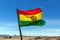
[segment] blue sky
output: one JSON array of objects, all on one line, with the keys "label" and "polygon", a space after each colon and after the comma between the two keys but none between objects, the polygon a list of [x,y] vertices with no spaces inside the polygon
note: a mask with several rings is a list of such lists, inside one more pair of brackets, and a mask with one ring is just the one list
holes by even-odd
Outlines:
[{"label": "blue sky", "polygon": [[37,8],[42,8],[43,12],[43,20],[47,21],[46,22],[46,25],[42,26],[33,26],[21,27],[22,29],[22,34],[28,36],[60,36],[60,0],[0,0],[0,34],[4,34],[13,35],[19,35],[18,23],[17,14],[16,10],[17,8],[21,10],[27,10]]}]

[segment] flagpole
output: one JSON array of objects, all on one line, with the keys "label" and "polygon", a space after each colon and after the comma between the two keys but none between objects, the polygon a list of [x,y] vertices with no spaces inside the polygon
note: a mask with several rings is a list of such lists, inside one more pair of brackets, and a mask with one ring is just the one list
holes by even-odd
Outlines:
[{"label": "flagpole", "polygon": [[22,35],[22,33],[20,25],[19,17],[18,12],[18,8],[17,11],[18,23],[19,29],[20,39],[23,40]]}]

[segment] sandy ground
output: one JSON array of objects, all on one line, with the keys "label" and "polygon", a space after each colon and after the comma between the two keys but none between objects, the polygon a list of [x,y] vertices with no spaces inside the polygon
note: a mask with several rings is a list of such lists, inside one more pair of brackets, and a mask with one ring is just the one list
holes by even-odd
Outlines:
[{"label": "sandy ground", "polygon": [[[37,37],[27,36],[29,37],[25,36],[24,35],[23,40],[60,40],[60,37]],[[10,36],[12,37],[8,36],[0,36],[0,40],[20,40],[20,37],[16,36]]]}]

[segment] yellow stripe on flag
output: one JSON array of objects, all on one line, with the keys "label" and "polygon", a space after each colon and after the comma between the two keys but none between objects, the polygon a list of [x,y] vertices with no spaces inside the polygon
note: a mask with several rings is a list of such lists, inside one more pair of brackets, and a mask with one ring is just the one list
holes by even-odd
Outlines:
[{"label": "yellow stripe on flag", "polygon": [[41,20],[42,18],[42,12],[41,12],[39,13],[38,13],[34,15],[29,15],[19,14],[19,17],[20,21],[32,21],[31,16],[35,16],[36,18],[36,20]]}]

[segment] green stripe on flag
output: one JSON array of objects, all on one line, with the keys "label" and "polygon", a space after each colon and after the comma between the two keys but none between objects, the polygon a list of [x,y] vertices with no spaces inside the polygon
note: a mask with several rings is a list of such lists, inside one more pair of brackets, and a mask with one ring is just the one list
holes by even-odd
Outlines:
[{"label": "green stripe on flag", "polygon": [[45,25],[45,21],[43,20],[39,20],[35,21],[20,21],[20,26],[23,26],[21,27],[26,26],[36,25],[41,26]]}]

